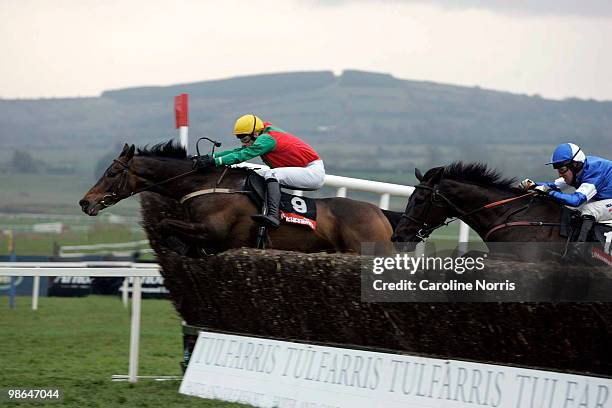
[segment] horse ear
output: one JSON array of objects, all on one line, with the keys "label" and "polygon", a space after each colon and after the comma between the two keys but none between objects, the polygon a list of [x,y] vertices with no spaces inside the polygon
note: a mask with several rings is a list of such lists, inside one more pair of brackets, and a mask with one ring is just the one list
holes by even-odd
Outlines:
[{"label": "horse ear", "polygon": [[120,157],[124,156],[127,152],[130,146],[126,143],[125,143],[122,150],[120,154]]},{"label": "horse ear", "polygon": [[415,168],[415,176],[419,182],[422,182],[423,180],[423,176],[421,172],[418,168]]},{"label": "horse ear", "polygon": [[128,152],[127,153],[127,159],[129,160],[133,158],[135,151],[135,146],[133,143],[129,148]]}]

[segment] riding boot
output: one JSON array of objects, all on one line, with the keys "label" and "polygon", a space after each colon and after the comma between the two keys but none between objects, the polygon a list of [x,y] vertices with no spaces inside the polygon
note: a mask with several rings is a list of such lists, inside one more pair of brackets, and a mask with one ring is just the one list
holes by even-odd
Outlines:
[{"label": "riding boot", "polygon": [[596,221],[594,216],[589,215],[582,215],[582,222],[578,236],[575,243],[574,242],[572,246],[564,258],[570,261],[575,261],[584,260],[587,254],[588,245],[587,241],[589,233]]},{"label": "riding boot", "polygon": [[269,227],[275,229],[280,227],[279,206],[280,206],[281,194],[280,185],[276,179],[271,178],[266,180],[267,192],[266,196],[267,212],[266,214],[260,214],[252,215],[252,219]]}]

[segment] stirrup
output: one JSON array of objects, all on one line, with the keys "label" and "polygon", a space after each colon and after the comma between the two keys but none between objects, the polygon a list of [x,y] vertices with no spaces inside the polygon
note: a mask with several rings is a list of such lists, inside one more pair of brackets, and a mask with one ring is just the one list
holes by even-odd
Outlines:
[{"label": "stirrup", "polygon": [[276,229],[280,227],[280,220],[277,219],[268,215],[262,214],[256,214],[251,216],[252,219],[257,222],[271,228]]}]

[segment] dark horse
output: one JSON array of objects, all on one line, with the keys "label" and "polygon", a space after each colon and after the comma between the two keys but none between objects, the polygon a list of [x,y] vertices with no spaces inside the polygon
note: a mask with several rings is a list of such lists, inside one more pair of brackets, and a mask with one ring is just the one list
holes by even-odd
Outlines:
[{"label": "dark horse", "polygon": [[[183,203],[187,219],[164,219],[158,226],[165,236],[173,236],[211,252],[218,252],[231,248],[255,246],[258,226],[250,217],[259,211],[253,202],[243,191],[246,178],[250,171],[242,168],[217,167],[202,175],[192,170],[192,161],[187,158],[185,149],[168,142],[135,152],[135,147],[126,145],[96,184],[88,191],[79,203],[84,213],[94,217],[101,210],[142,191],[150,191],[177,200],[195,191],[206,189],[219,189],[230,193],[214,192],[196,196]],[[268,248],[306,252],[348,252],[361,253],[361,242],[377,242],[377,250],[386,254],[392,250],[391,237],[393,230],[391,223],[376,205],[344,198],[316,199],[317,211],[317,227],[314,231],[307,227],[283,223],[280,228],[269,232]]]},{"label": "dark horse", "polygon": [[[413,250],[417,243],[428,237],[431,232],[440,227],[446,225],[447,218],[459,218],[466,222],[486,243],[497,242],[530,243],[527,245],[517,245],[521,253],[516,254],[521,258],[530,260],[548,254],[554,257],[552,250],[558,253],[562,252],[567,239],[559,235],[560,227],[561,206],[551,199],[532,192],[528,193],[513,187],[516,180],[503,178],[497,171],[489,169],[485,164],[466,164],[456,162],[448,166],[431,169],[423,176],[417,168],[415,174],[420,183],[410,198],[401,221],[397,225],[392,240],[396,242],[408,242],[408,250]],[[546,244],[546,253],[542,253],[543,246],[532,245],[537,242]]]}]

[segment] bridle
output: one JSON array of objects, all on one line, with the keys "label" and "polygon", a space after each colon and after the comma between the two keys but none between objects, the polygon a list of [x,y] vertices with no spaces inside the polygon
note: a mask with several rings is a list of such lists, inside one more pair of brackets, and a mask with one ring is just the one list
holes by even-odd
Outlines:
[{"label": "bridle", "polygon": [[[529,192],[518,196],[500,200],[493,202],[469,211],[465,211],[460,208],[444,195],[440,191],[438,184],[431,186],[420,184],[414,188],[427,190],[432,192],[429,199],[421,220],[404,212],[401,217],[422,226],[417,232],[415,237],[422,241],[425,240],[430,236],[432,232],[441,227],[446,226],[455,221],[464,219],[469,216],[484,210],[504,205],[517,200],[538,195],[535,191]],[[446,219],[437,225],[430,227],[426,222],[432,207],[444,207],[444,205],[437,205],[440,201],[444,201],[449,207],[459,215],[447,221]],[[485,236],[485,241],[491,234],[491,233],[505,227],[514,226],[545,226],[560,225],[556,223],[533,222],[527,221],[518,221],[516,222],[508,222],[495,226],[489,230]]]},{"label": "bridle", "polygon": [[[119,175],[121,177],[112,185],[113,189],[110,193],[105,194],[99,202],[103,209],[111,206],[120,201],[116,199],[121,191],[125,190],[128,185],[128,174],[130,170],[130,163],[131,159],[126,163],[123,162],[117,159],[113,159],[113,162],[105,172],[108,177],[111,167],[115,164],[119,164],[122,168]],[[189,171],[167,179],[157,183],[152,183],[144,187],[137,190],[131,191],[127,197],[130,197],[141,192],[146,191],[182,177],[195,173],[195,169]],[[141,177],[145,182],[149,182],[146,178]],[[112,199],[112,202],[107,202],[107,199]]]},{"label": "bridle", "polygon": [[[120,178],[114,182],[113,186],[112,184],[113,190],[109,193],[105,194],[99,202],[100,205],[102,205],[102,210],[115,204],[118,200],[114,199],[118,196],[118,193],[126,188],[128,183],[128,173],[130,169],[130,165],[123,162],[117,159],[113,159],[113,164],[110,165],[105,172],[108,177],[111,169],[114,164],[119,164],[122,168],[120,174]],[[106,201],[112,198],[112,201]]]},{"label": "bridle", "polygon": [[434,185],[433,187],[426,185],[420,184],[414,187],[417,189],[422,189],[431,191],[430,199],[427,202],[427,206],[423,212],[423,220],[420,220],[415,217],[404,212],[401,217],[406,219],[418,225],[422,226],[417,232],[416,237],[420,240],[426,240],[433,231],[453,221],[448,221],[447,223],[443,222],[433,227],[428,227],[427,220],[432,207],[443,207],[435,203],[440,201],[437,198],[439,197],[447,203],[452,208],[459,211],[460,215],[462,212],[458,207],[442,194],[439,191],[438,185]]}]

